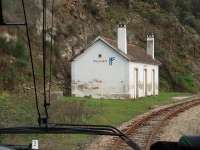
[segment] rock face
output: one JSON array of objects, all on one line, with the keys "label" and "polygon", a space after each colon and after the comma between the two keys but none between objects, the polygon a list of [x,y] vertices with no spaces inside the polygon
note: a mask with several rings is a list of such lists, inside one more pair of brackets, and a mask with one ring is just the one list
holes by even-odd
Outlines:
[{"label": "rock face", "polygon": [[[56,47],[56,56],[55,61],[59,64],[65,62],[82,49],[99,34],[115,39],[116,35],[116,25],[120,22],[126,22],[128,29],[128,39],[129,43],[133,43],[146,48],[146,34],[149,33],[154,32],[156,37],[156,51],[155,57],[160,60],[162,64],[160,76],[161,80],[160,87],[167,89],[174,89],[192,91],[197,91],[200,84],[199,76],[200,72],[199,66],[200,62],[199,59],[200,55],[199,51],[200,47],[200,37],[198,33],[190,27],[183,25],[175,15],[162,9],[157,2],[148,3],[143,1],[131,0],[124,1],[116,0],[56,0],[54,8],[55,9],[54,36]],[[42,24],[42,5],[41,0],[37,0],[33,2],[31,0],[27,0],[26,5],[32,38],[32,41],[36,52],[36,58],[41,52],[38,50],[41,45],[41,40],[36,40],[41,38]],[[51,1],[49,1],[47,14],[48,16],[48,31],[51,29]],[[55,68],[56,74],[61,74],[60,68]],[[48,39],[50,38],[50,34],[48,34]]]}]

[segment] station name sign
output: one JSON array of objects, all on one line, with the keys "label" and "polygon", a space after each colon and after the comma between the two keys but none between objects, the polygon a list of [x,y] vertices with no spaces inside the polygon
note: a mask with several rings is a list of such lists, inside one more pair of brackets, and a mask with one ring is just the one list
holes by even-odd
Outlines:
[{"label": "station name sign", "polygon": [[92,61],[95,63],[106,63],[111,66],[112,66],[114,62],[116,59],[115,57],[110,57],[107,59],[97,59]]}]

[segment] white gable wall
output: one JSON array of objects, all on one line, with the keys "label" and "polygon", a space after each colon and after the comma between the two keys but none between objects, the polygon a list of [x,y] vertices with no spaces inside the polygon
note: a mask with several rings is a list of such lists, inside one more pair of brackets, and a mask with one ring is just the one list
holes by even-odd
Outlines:
[{"label": "white gable wall", "polygon": [[[103,42],[99,40],[85,51],[85,52],[77,57],[72,63],[72,93],[73,95],[82,97],[83,96],[90,96],[98,98],[102,97],[117,98],[122,98],[129,97],[129,62],[122,56],[116,52],[110,47]],[[111,60],[112,56],[115,60],[113,60],[112,65],[108,63],[110,58]],[[99,54],[103,56],[99,59]]]}]

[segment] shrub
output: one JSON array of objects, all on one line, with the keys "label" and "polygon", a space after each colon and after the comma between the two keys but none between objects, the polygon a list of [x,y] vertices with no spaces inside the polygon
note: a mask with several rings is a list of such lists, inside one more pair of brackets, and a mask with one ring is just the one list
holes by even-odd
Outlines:
[{"label": "shrub", "polygon": [[23,78],[23,74],[21,73],[25,72],[21,70],[27,69],[26,68],[28,64],[28,59],[27,50],[22,41],[19,40],[15,41],[7,41],[6,39],[2,38],[0,38],[0,47],[1,51],[0,60],[0,66],[1,66],[0,70],[1,72],[0,77],[0,81],[1,87],[5,90],[14,90],[18,79],[22,79]]},{"label": "shrub", "polygon": [[161,14],[157,12],[148,12],[144,13],[145,17],[149,19],[150,23],[155,24],[153,25],[157,25],[161,23],[163,18]]},{"label": "shrub", "polygon": [[180,8],[181,12],[182,11],[188,12],[191,11],[191,1],[189,0],[183,0],[185,1],[181,0],[177,0],[176,3],[176,7]]},{"label": "shrub", "polygon": [[143,16],[149,20],[151,24],[152,23],[154,25],[158,25],[169,26],[173,24],[174,22],[174,18],[173,16],[169,16],[164,13],[156,11],[146,11],[148,12],[143,12]]},{"label": "shrub", "polygon": [[198,18],[197,20],[196,18],[194,27],[197,32],[200,33],[200,20]]},{"label": "shrub", "polygon": [[92,0],[88,0],[85,5],[86,10],[94,17],[97,19],[101,19],[101,20],[105,18],[103,17],[105,13],[106,6],[106,2],[104,1],[98,1]]},{"label": "shrub", "polygon": [[16,79],[16,71],[14,67],[12,66],[10,66],[1,74],[0,79],[1,83],[4,90],[13,90],[14,88],[15,83]]},{"label": "shrub", "polygon": [[177,75],[176,79],[176,83],[180,85],[186,90],[190,92],[197,92],[199,88],[195,82],[193,75],[190,73],[189,74]]},{"label": "shrub", "polygon": [[116,24],[118,24],[120,22],[127,22],[128,18],[127,19],[128,15],[127,17],[128,12],[127,9],[122,8],[124,7],[118,6],[112,6],[114,7],[109,7],[106,12],[107,14],[107,16],[110,21],[112,25],[112,26],[116,26]]},{"label": "shrub", "polygon": [[195,16],[200,18],[200,1],[198,0],[191,0],[192,2],[192,11]]},{"label": "shrub", "polygon": [[0,48],[3,52],[8,53],[8,50],[12,48],[13,46],[14,45],[10,42],[6,41],[6,39],[1,37],[0,38]]},{"label": "shrub", "polygon": [[185,15],[184,22],[185,24],[190,26],[193,27],[195,26],[195,17],[192,15],[187,15],[186,17]]},{"label": "shrub", "polygon": [[0,38],[0,49],[1,49],[4,51],[2,52],[13,57],[17,60],[17,63],[22,64],[22,61],[24,65],[18,65],[22,67],[26,66],[26,65],[28,61],[28,55],[27,51],[28,52],[25,46],[21,40],[17,40],[16,42],[12,41],[7,41],[3,38]]},{"label": "shrub", "polygon": [[173,0],[158,0],[159,5],[164,9],[168,11],[174,11],[175,7],[175,1]]},{"label": "shrub", "polygon": [[20,40],[17,40],[14,48],[15,52],[12,54],[17,58],[19,58],[23,60],[27,60],[27,55],[28,57],[27,53],[27,50],[25,46],[24,47],[24,43]]},{"label": "shrub", "polygon": [[[95,111],[87,107],[85,102],[83,101],[71,101],[67,102],[63,101],[59,100],[61,101],[56,101],[50,110],[51,117],[53,121],[68,123],[82,123],[89,119],[90,118],[95,114]],[[52,110],[57,110],[56,112]]]}]

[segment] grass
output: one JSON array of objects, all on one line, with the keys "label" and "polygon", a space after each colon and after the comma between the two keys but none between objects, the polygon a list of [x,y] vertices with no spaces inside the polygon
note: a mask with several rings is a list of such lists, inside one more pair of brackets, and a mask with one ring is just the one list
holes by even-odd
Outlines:
[{"label": "grass", "polygon": [[[141,114],[147,111],[152,107],[156,105],[162,105],[167,104],[172,102],[172,97],[177,96],[186,95],[182,93],[171,93],[161,92],[159,96],[148,97],[135,100],[126,100],[90,99],[86,98],[66,97],[61,100],[54,102],[53,103],[50,110],[51,122],[68,123],[93,124],[101,124],[117,126],[124,122],[129,120],[140,114]],[[0,127],[14,126],[25,125],[37,125],[37,120],[36,111],[34,105],[34,101],[29,98],[30,96],[23,97],[13,96],[8,93],[0,93]],[[86,145],[84,144],[91,142],[95,138],[94,136],[80,135],[16,135],[0,135],[0,142],[5,143],[14,144],[18,143],[22,144],[29,143],[33,139],[39,139],[40,143],[41,149],[54,149],[65,150],[67,144],[67,149],[81,149]]]},{"label": "grass", "polygon": [[147,111],[156,105],[161,105],[168,104],[172,102],[172,97],[176,96],[185,95],[187,94],[183,93],[163,92],[161,92],[159,96],[153,96],[149,97],[141,98],[137,100],[114,100],[100,99],[102,100],[96,99],[79,98],[73,97],[67,97],[65,98],[66,102],[77,101],[81,101],[85,103],[87,107],[92,108],[90,109],[96,110],[97,113],[92,117],[90,119],[86,120],[86,123],[95,124],[107,124],[117,126],[124,122],[129,120],[140,114],[141,114]]}]

